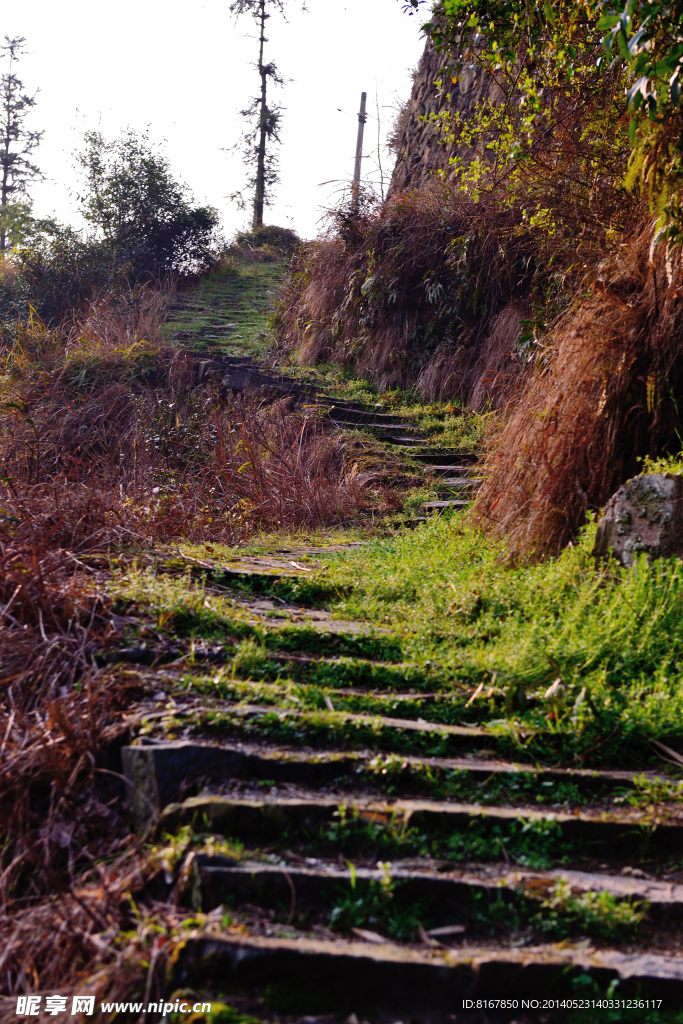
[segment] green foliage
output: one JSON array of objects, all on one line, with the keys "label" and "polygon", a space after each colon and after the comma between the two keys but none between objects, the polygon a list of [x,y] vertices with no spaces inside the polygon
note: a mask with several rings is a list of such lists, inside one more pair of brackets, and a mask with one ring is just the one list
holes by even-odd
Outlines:
[{"label": "green foliage", "polygon": [[258,228],[248,232],[239,232],[235,239],[235,245],[239,247],[246,247],[257,249],[270,248],[282,256],[291,255],[302,242],[294,230],[273,225],[262,225]]},{"label": "green foliage", "polygon": [[95,292],[120,290],[125,283],[126,274],[106,242],[93,239],[83,240],[80,234],[69,227],[50,221],[29,222],[23,216],[10,230],[18,230],[19,244],[12,254],[12,264],[16,271],[16,278],[0,292],[0,315],[4,319],[29,318],[32,306],[48,324],[61,320],[65,313],[78,306]]},{"label": "green foliage", "polygon": [[608,892],[589,892],[573,895],[570,883],[561,878],[542,902],[539,912],[532,920],[532,925],[538,930],[557,939],[567,938],[572,932],[578,929],[591,936],[609,941],[627,941],[633,939],[637,934],[647,908],[641,901],[618,900]]},{"label": "green foliage", "polygon": [[34,220],[29,203],[19,202],[8,204],[0,214],[0,228],[13,248],[11,259],[12,276],[6,275],[0,283],[0,319],[29,318],[32,307],[48,325],[61,321],[65,314],[99,293],[119,293],[133,282],[167,274],[209,268],[216,258],[212,242],[218,214],[212,208],[192,206],[185,187],[174,181],[167,161],[154,152],[146,135],[139,136],[131,132],[109,143],[99,133],[86,134],[86,150],[79,156],[86,180],[82,203],[85,216],[99,233],[84,238],[80,232],[51,220]]},{"label": "green foliage", "polygon": [[631,185],[639,178],[653,208],[658,216],[658,232],[656,239],[680,244],[683,239],[683,214],[680,203],[680,190],[683,183],[683,147],[681,143],[681,77],[683,73],[683,41],[680,34],[683,6],[679,0],[669,3],[653,3],[648,0],[628,0],[598,21],[597,30],[608,30],[603,42],[614,63],[627,68],[629,85],[626,99],[631,114],[630,133],[633,151],[627,182]]},{"label": "green foliage", "polygon": [[561,860],[572,852],[571,845],[564,840],[560,826],[556,821],[518,818],[504,825],[493,824],[486,818],[473,818],[467,831],[454,833],[443,845],[444,852],[455,860],[496,860],[507,857],[515,863],[537,870],[544,869]]},{"label": "green foliage", "polygon": [[357,885],[356,873],[353,865],[349,863],[351,873],[350,891],[342,888],[339,899],[328,915],[330,927],[347,930],[354,927],[375,929],[400,940],[410,940],[417,926],[419,909],[414,903],[408,907],[403,906],[395,899],[397,885],[390,872],[390,864],[380,862],[379,866],[382,871],[382,876],[379,880],[371,879],[368,884],[361,887]]},{"label": "green foliage", "polygon": [[347,856],[363,853],[375,859],[400,853],[419,852],[428,848],[426,839],[419,834],[416,828],[408,828],[402,818],[360,813],[354,808],[349,808],[346,804],[342,804],[334,816],[334,820],[327,826],[321,829],[313,844],[322,850],[332,850]]},{"label": "green foliage", "polygon": [[212,238],[218,219],[217,213],[213,208],[192,206],[185,187],[174,180],[167,160],[154,151],[147,135],[129,131],[116,140],[107,142],[99,132],[86,132],[84,150],[79,157],[85,180],[85,191],[81,201],[85,217],[101,233],[111,250],[117,265],[127,267],[130,276],[137,280],[146,275],[160,276],[171,271],[194,271],[208,268],[213,261]]},{"label": "green foliage", "polygon": [[[619,176],[625,154],[630,150],[630,168],[623,182],[630,188],[638,178],[658,217],[659,237],[678,242],[683,238],[683,225],[678,194],[683,180],[683,152],[681,148],[681,79],[683,52],[680,29],[683,7],[680,1],[662,4],[644,0],[624,0],[607,13],[606,5],[588,0],[564,5],[544,0],[444,0],[436,9],[429,27],[450,61],[455,54],[453,82],[466,64],[475,61],[487,71],[503,91],[504,102],[488,109],[475,130],[487,155],[485,162],[479,157],[469,172],[471,180],[488,171],[486,164],[504,157],[512,181],[524,162],[530,162],[536,175],[544,164],[537,156],[549,152],[547,141],[562,151],[564,130],[574,117],[578,144],[565,169],[577,189],[587,186],[592,195],[600,191],[604,177]],[[551,202],[546,218],[555,231]],[[627,139],[624,134],[629,111],[631,115]]]},{"label": "green foliage", "polygon": [[7,248],[12,249],[24,245],[35,236],[37,224],[32,215],[30,202],[12,202],[0,208],[0,233],[4,234]]},{"label": "green foliage", "polygon": [[[682,738],[683,667],[678,654],[683,642],[679,602],[683,600],[683,568],[679,560],[659,561],[650,567],[644,559],[631,569],[596,564],[591,553],[595,526],[588,526],[575,546],[540,565],[506,565],[504,545],[474,530],[464,513],[437,519],[402,537],[368,543],[361,554],[351,554],[330,564],[325,576],[330,586],[339,586],[348,595],[335,605],[339,615],[382,624],[385,629],[400,631],[404,658],[430,659],[449,679],[490,685],[495,672],[497,687],[522,686],[530,700],[526,710],[502,709],[495,697],[480,696],[490,723],[514,721],[538,728],[597,763],[648,757],[649,737]],[[544,694],[555,679],[563,681],[552,697]],[[539,752],[544,741],[540,736],[530,744]],[[463,714],[462,725],[473,720]]]},{"label": "green foliage", "polygon": [[[501,825],[483,816],[472,818],[467,828],[460,831],[451,831],[423,833],[416,827],[407,825],[402,818],[364,812],[341,805],[335,815],[335,820],[313,840],[313,845],[324,851],[340,852],[347,856],[361,854],[373,860],[386,857],[412,855],[440,857],[455,861],[482,861],[501,860],[506,856],[510,861],[535,870],[545,869],[576,853],[571,843],[564,839],[559,823],[549,820],[526,820],[523,815]],[[350,903],[344,912],[352,912]]]},{"label": "green foliage", "polygon": [[[14,72],[14,65],[22,54],[25,41],[23,37],[10,37],[5,34],[5,43],[0,48],[0,58],[8,60],[8,69],[0,77],[0,210],[2,214],[0,221],[0,250],[4,251],[11,236],[8,230],[16,214],[17,200],[26,193],[27,186],[30,181],[42,178],[41,172],[30,158],[42,139],[43,132],[32,130],[27,124],[27,118],[35,104],[35,96],[26,94],[23,83]],[[9,214],[8,207],[14,207],[14,215]],[[14,223],[14,236],[18,225]]]},{"label": "green foliage", "polygon": [[[547,1],[528,4],[520,0],[446,0],[436,8],[429,26],[444,61],[440,86],[446,92],[467,80],[472,68],[479,67],[495,85],[466,120],[447,107],[432,119],[452,147],[456,141],[458,154],[453,159],[456,183],[471,196],[495,195],[498,202],[522,215],[518,230],[529,232],[538,245],[540,276],[546,279],[554,264],[564,275],[571,266],[577,274],[628,224],[629,207],[622,184],[628,155],[628,132],[623,123],[622,70],[606,62],[594,6],[585,2],[554,6]],[[583,260],[576,264],[576,242],[580,237]]]}]

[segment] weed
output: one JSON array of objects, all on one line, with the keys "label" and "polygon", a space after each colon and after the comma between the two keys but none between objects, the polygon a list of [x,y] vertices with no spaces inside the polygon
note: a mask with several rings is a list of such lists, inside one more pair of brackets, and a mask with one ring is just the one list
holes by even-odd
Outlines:
[{"label": "weed", "polygon": [[313,844],[322,850],[332,849],[348,856],[358,852],[368,855],[373,860],[391,856],[400,850],[405,853],[423,851],[426,847],[426,839],[414,828],[409,828],[400,817],[361,812],[342,803],[335,813],[333,821],[322,829]]},{"label": "weed", "polygon": [[503,858],[533,869],[543,869],[563,860],[573,852],[572,845],[563,838],[562,831],[558,823],[550,820],[526,821],[522,817],[512,820],[507,826],[491,824],[484,818],[472,818],[466,831],[456,833],[442,842],[442,849],[455,860],[486,860]]},{"label": "weed", "polygon": [[[678,560],[660,561],[651,567],[644,560],[629,570],[595,565],[591,552],[595,527],[590,524],[573,547],[539,565],[504,564],[505,544],[483,536],[463,512],[437,519],[399,537],[368,541],[361,555],[351,553],[329,564],[326,575],[329,586],[340,586],[346,595],[333,606],[339,616],[375,622],[400,639],[404,659],[431,663],[430,672],[447,682],[469,685],[472,698],[480,682],[483,687],[460,722],[512,723],[540,731],[528,746],[539,759],[581,758],[590,765],[654,761],[648,739],[660,737],[675,748],[683,712],[682,664],[675,653],[683,642],[679,603],[683,598],[683,570]],[[496,690],[514,686],[525,691],[526,709],[502,707]]]},{"label": "weed", "polygon": [[409,907],[401,906],[396,898],[397,883],[391,876],[390,865],[380,862],[382,876],[379,880],[371,878],[366,886],[361,887],[357,886],[355,868],[349,863],[351,871],[350,891],[340,890],[340,899],[336,902],[329,915],[329,925],[334,928],[348,930],[354,927],[369,927],[398,939],[409,939],[416,929],[420,914],[420,908],[414,904]]},{"label": "weed", "polygon": [[633,782],[633,788],[621,791],[614,799],[614,803],[621,803],[628,802],[631,806],[639,808],[646,807],[654,809],[662,804],[680,802],[683,798],[683,782],[656,778],[649,778],[644,775],[635,775]]},{"label": "weed", "polygon": [[167,1019],[173,1024],[261,1024],[257,1019],[219,1000],[212,999],[190,990],[182,989],[169,995],[167,1002],[173,1005],[185,1003],[192,1006],[208,1004],[211,1008],[209,1012],[196,1012],[192,1009],[185,1012],[180,1012],[171,1011]]},{"label": "weed", "polygon": [[618,900],[609,892],[587,892],[574,896],[570,884],[561,878],[542,901],[540,910],[532,919],[531,923],[538,931],[557,939],[564,939],[577,929],[590,936],[609,941],[629,941],[636,937],[648,907],[642,901]]}]

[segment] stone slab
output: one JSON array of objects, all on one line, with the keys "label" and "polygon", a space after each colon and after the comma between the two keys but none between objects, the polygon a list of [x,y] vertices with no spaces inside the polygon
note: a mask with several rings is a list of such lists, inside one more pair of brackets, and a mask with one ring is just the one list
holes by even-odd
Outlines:
[{"label": "stone slab", "polygon": [[191,986],[225,994],[233,988],[256,994],[268,988],[271,1004],[280,998],[299,1012],[379,1013],[404,1016],[408,1013],[462,1010],[462,998],[488,997],[537,999],[551,994],[554,998],[577,996],[572,982],[578,975],[587,974],[604,993],[611,981],[617,981],[619,996],[659,997],[679,1003],[683,995],[683,958],[651,954],[629,955],[614,951],[564,951],[552,946],[496,951],[473,948],[426,953],[403,947],[356,942],[248,936],[217,937],[200,935],[187,940],[175,953],[171,970],[174,987]]}]

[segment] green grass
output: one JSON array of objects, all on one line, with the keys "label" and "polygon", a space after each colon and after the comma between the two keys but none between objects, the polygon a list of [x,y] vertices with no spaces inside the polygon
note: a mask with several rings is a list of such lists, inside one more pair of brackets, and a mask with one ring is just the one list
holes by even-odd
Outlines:
[{"label": "green grass", "polygon": [[[658,561],[651,568],[644,559],[631,569],[595,563],[591,553],[595,527],[590,524],[577,542],[559,557],[537,565],[513,566],[506,562],[504,545],[477,531],[466,514],[455,514],[432,520],[412,533],[371,541],[361,552],[330,558],[325,576],[327,585],[343,594],[333,607],[338,615],[381,625],[400,640],[404,658],[430,661],[455,680],[484,685],[483,704],[489,688],[503,688],[507,694],[505,710],[490,697],[488,721],[513,720],[528,726],[565,734],[568,745],[586,763],[637,763],[649,758],[648,739],[665,736],[672,742],[683,740],[683,616],[683,567],[678,560]],[[546,698],[545,692],[555,680],[561,680],[556,695]],[[482,718],[473,712],[471,721]]]},{"label": "green grass", "polygon": [[[109,589],[127,607],[134,606],[168,634],[233,644],[229,675],[263,682],[281,680],[303,687],[294,694],[313,713],[325,698],[311,687],[370,685],[387,689],[437,689],[441,696],[426,707],[406,694],[399,698],[363,696],[340,698],[339,709],[413,717],[453,724],[486,725],[514,751],[518,729],[527,735],[523,752],[544,762],[641,767],[658,761],[649,741],[657,737],[674,746],[683,743],[683,567],[678,560],[639,563],[631,569],[596,563],[591,553],[594,525],[558,558],[538,565],[509,565],[503,545],[478,531],[465,513],[438,517],[412,532],[371,540],[361,549],[326,555],[323,566],[302,579],[245,583],[243,593],[259,589],[298,604],[328,605],[339,618],[357,620],[378,629],[368,635],[332,635],[302,623],[265,628],[229,593],[235,581],[225,580],[218,593],[201,579],[133,568],[115,573]],[[431,735],[394,737],[389,748],[400,753],[445,753],[449,743]],[[320,712],[297,730],[351,743],[351,732]],[[347,660],[299,665],[272,660],[269,651],[318,654]],[[283,736],[294,728],[291,722],[281,722]],[[480,683],[482,688],[475,701],[467,703]],[[556,692],[545,695],[556,680]]]},{"label": "green grass", "polygon": [[220,342],[210,342],[226,354],[262,356],[266,352],[269,342],[269,317],[274,298],[286,272],[286,262],[268,263],[236,263],[226,268],[216,270],[186,292],[180,293],[179,299],[191,302],[188,308],[171,312],[164,328],[167,337],[172,338],[179,333],[186,336],[179,339],[185,347],[205,349],[207,344],[203,337],[206,333],[221,336]]}]

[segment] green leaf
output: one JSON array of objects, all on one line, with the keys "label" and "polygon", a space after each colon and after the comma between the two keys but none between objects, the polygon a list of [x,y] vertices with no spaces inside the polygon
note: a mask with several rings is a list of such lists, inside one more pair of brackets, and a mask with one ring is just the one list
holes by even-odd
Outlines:
[{"label": "green leaf", "polygon": [[556,26],[556,17],[553,10],[551,5],[550,0],[545,0],[544,5],[544,12],[547,20],[551,25]]},{"label": "green leaf", "polygon": [[596,27],[598,31],[602,31],[612,29],[620,20],[620,16],[615,14],[610,14],[602,17],[598,22]]},{"label": "green leaf", "polygon": [[674,60],[663,60],[655,63],[652,70],[652,74],[659,77],[665,75],[673,73],[678,65],[678,62]]},{"label": "green leaf", "polygon": [[640,76],[633,84],[627,93],[627,106],[631,106],[632,102],[637,109],[640,101],[639,97],[644,100],[647,97],[649,89],[649,78],[646,76]]},{"label": "green leaf", "polygon": [[651,19],[647,17],[636,33],[631,38],[628,43],[628,48],[631,55],[634,56],[639,52],[641,48],[640,43],[647,30],[648,23]]},{"label": "green leaf", "polygon": [[631,58],[626,37],[621,30],[617,35],[618,48],[622,56],[626,61],[630,61]]},{"label": "green leaf", "polygon": [[638,122],[638,117],[632,117],[629,123],[629,141],[631,146],[634,146],[636,138],[636,133]]}]

